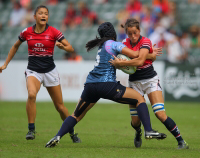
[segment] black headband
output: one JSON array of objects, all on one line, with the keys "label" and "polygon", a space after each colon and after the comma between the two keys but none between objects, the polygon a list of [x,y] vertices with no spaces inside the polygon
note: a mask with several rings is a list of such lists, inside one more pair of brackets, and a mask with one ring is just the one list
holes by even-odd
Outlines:
[{"label": "black headband", "polygon": [[116,32],[113,26],[110,22],[107,22],[103,23],[99,26],[98,31],[99,34],[101,38],[106,37],[116,38],[115,39],[117,38]]}]

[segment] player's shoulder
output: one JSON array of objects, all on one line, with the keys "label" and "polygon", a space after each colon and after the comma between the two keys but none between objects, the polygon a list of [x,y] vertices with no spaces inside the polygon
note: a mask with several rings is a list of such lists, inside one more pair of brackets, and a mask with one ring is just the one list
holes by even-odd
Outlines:
[{"label": "player's shoulder", "polygon": [[54,31],[59,31],[59,32],[61,31],[56,28],[52,26],[49,26],[48,24],[48,29]]},{"label": "player's shoulder", "polygon": [[21,32],[22,34],[26,34],[31,32],[33,29],[32,27],[26,27],[28,28],[24,28]]},{"label": "player's shoulder", "polygon": [[129,38],[125,38],[122,42],[123,44],[128,43],[130,43],[130,39]]},{"label": "player's shoulder", "polygon": [[141,38],[142,42],[147,42],[151,43],[151,40],[149,38],[142,36],[142,40]]}]

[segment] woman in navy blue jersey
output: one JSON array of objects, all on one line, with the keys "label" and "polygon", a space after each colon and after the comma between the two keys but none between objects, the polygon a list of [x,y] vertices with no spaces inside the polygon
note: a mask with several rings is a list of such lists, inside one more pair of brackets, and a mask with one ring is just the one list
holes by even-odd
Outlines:
[{"label": "woman in navy blue jersey", "polygon": [[[22,43],[22,42],[27,41],[28,47],[28,56],[29,54],[28,62],[28,66],[25,72],[26,78],[26,82],[28,93],[28,97],[26,105],[26,109],[28,118],[28,126],[29,130],[26,136],[26,139],[29,140],[35,139],[35,130],[36,108],[36,97],[39,91],[42,83],[47,90],[54,104],[56,109],[59,113],[63,121],[64,119],[70,115],[66,107],[64,106],[61,89],[59,75],[53,60],[54,48],[55,45],[64,50],[68,52],[73,52],[74,50],[70,43],[66,40],[61,32],[55,28],[47,24],[49,16],[49,9],[45,6],[38,6],[35,11],[34,17],[37,23],[34,26],[26,28],[20,33],[19,38],[16,42],[12,47],[4,64],[0,69],[0,73],[6,68],[13,57]],[[81,141],[74,132],[74,129],[71,129],[69,132],[73,142],[77,143]]]},{"label": "woman in navy blue jersey", "polygon": [[120,53],[128,55],[132,55],[137,58],[138,54],[138,51],[133,51],[120,42],[116,42],[116,38],[117,38],[115,30],[112,24],[107,21],[99,26],[98,31],[100,38],[97,38],[88,42],[86,45],[87,50],[89,51],[97,46],[99,46],[97,53],[95,65],[94,70],[90,71],[87,77],[85,85],[82,94],[75,110],[73,114],[67,118],[65,120],[61,128],[55,137],[50,140],[46,145],[46,147],[53,147],[59,143],[60,139],[84,117],[88,110],[92,108],[100,98],[108,99],[120,103],[133,105],[132,106],[137,106],[138,114],[144,126],[145,132],[145,138],[148,139],[156,138],[157,139],[162,139],[166,138],[166,135],[153,130],[150,123],[150,119],[148,111],[147,106],[143,97],[139,93],[134,90],[130,88],[125,87],[116,81],[116,70],[114,66],[110,65],[109,60],[112,59],[114,54],[115,56]]}]

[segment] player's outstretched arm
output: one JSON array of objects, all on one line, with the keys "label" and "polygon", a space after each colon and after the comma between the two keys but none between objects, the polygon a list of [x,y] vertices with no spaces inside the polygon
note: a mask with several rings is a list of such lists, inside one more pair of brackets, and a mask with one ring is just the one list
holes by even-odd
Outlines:
[{"label": "player's outstretched arm", "polygon": [[60,42],[56,42],[56,46],[59,48],[64,50],[68,52],[74,52],[74,49],[69,42],[65,39],[64,39]]},{"label": "player's outstretched arm", "polygon": [[7,66],[12,59],[15,54],[17,51],[22,42],[19,40],[17,40],[13,46],[11,48],[9,52],[5,62],[4,65],[0,67],[0,72],[1,74],[3,70],[7,68]]}]

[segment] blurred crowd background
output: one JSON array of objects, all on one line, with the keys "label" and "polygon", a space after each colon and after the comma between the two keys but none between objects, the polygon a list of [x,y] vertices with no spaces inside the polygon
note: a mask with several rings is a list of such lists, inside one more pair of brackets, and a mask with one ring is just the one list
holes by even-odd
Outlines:
[{"label": "blurred crowd background", "polygon": [[[141,35],[150,38],[151,42],[159,47],[163,47],[164,54],[156,59],[168,62],[180,64],[186,63],[197,64],[200,62],[200,0],[0,0],[0,60],[4,60],[6,57],[11,47],[18,38],[18,36],[23,29],[34,24],[33,14],[36,7],[41,4],[46,5],[50,10],[49,24],[61,30],[67,39],[75,49],[75,53],[71,55],[55,48],[54,59],[67,60],[74,60],[78,62],[84,60],[94,60],[96,55],[96,49],[89,53],[86,52],[85,45],[88,41],[96,37],[98,25],[106,21],[110,21],[115,26],[118,36],[118,41],[122,41],[126,36],[123,28],[121,28],[121,24],[124,24],[127,18],[133,17],[140,21],[141,31]],[[28,59],[27,44],[24,42],[13,59]]]}]

